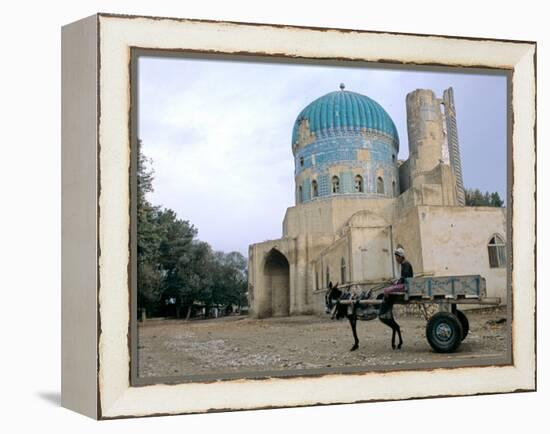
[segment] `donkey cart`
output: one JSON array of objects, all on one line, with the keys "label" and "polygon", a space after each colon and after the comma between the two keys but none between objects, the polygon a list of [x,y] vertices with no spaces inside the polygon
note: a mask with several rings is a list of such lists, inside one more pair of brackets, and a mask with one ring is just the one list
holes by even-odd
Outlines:
[{"label": "donkey cart", "polygon": [[[406,279],[403,292],[394,292],[387,296],[390,303],[406,305],[419,305],[427,320],[426,331],[426,338],[434,351],[442,353],[450,353],[456,351],[469,332],[469,322],[464,312],[458,309],[457,305],[480,305],[495,306],[500,304],[500,298],[486,298],[486,283],[484,278],[478,275],[464,275],[462,276],[427,277],[418,277]],[[356,313],[356,318],[367,320],[375,318],[383,301],[384,295],[382,286],[372,287],[357,294],[357,290],[366,284],[351,284],[347,285],[350,295],[348,299],[341,299],[338,304],[348,305],[348,310]],[[426,304],[436,304],[439,311],[428,318]]]}]

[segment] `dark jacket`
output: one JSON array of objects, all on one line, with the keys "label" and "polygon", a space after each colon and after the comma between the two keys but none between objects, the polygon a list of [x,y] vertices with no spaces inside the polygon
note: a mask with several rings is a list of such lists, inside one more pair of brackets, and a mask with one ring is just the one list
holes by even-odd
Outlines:
[{"label": "dark jacket", "polygon": [[401,276],[399,280],[399,283],[405,283],[405,279],[413,277],[413,269],[411,264],[406,260],[405,259],[401,265]]}]

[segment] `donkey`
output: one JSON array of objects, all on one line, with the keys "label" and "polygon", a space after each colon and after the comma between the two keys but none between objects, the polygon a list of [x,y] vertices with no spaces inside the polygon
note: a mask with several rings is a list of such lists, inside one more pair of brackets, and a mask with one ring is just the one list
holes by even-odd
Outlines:
[{"label": "donkey", "polygon": [[[340,301],[353,299],[350,292],[345,293],[338,288],[338,283],[333,286],[332,282],[329,282],[329,287],[325,296],[325,305],[327,313],[332,313],[331,319],[340,319],[345,317],[349,320],[353,335],[354,343],[350,351],[354,351],[358,349],[359,345],[359,341],[356,330],[357,319],[367,320],[372,319],[369,314],[373,313],[359,305],[359,303],[353,303],[350,305],[341,304]],[[376,299],[382,299],[382,303],[377,311],[374,315],[378,317],[380,321],[392,329],[391,345],[393,350],[401,349],[403,342],[400,327],[393,317],[393,302],[390,296],[385,296],[381,293]],[[362,293],[357,300],[372,298],[372,290],[366,293]],[[358,316],[359,309],[364,311],[362,316]],[[397,334],[399,341],[396,346],[395,340]]]}]

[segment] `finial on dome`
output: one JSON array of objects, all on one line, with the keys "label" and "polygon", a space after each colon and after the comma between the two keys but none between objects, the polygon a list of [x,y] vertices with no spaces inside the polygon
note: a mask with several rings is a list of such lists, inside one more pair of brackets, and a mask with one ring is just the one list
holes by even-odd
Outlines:
[{"label": "finial on dome", "polygon": [[344,83],[340,83],[340,90],[342,90],[342,92],[345,88],[345,84]]}]

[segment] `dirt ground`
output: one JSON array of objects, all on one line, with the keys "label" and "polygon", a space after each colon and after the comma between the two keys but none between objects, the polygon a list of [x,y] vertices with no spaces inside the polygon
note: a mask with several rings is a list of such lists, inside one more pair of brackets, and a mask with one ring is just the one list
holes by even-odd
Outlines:
[{"label": "dirt ground", "polygon": [[376,320],[358,322],[359,350],[352,352],[348,351],[354,342],[348,320],[332,320],[327,316],[300,316],[259,320],[236,316],[205,320],[148,320],[138,326],[138,377],[161,377],[248,372],[297,370],[314,368],[355,367],[377,368],[430,362],[453,361],[469,361],[506,356],[506,312],[502,307],[486,311],[467,311],[471,331],[454,354],[440,354],[433,352],[425,337],[426,321],[420,317],[411,315],[395,316],[401,327],[404,342],[403,349],[391,350],[391,329]]}]

